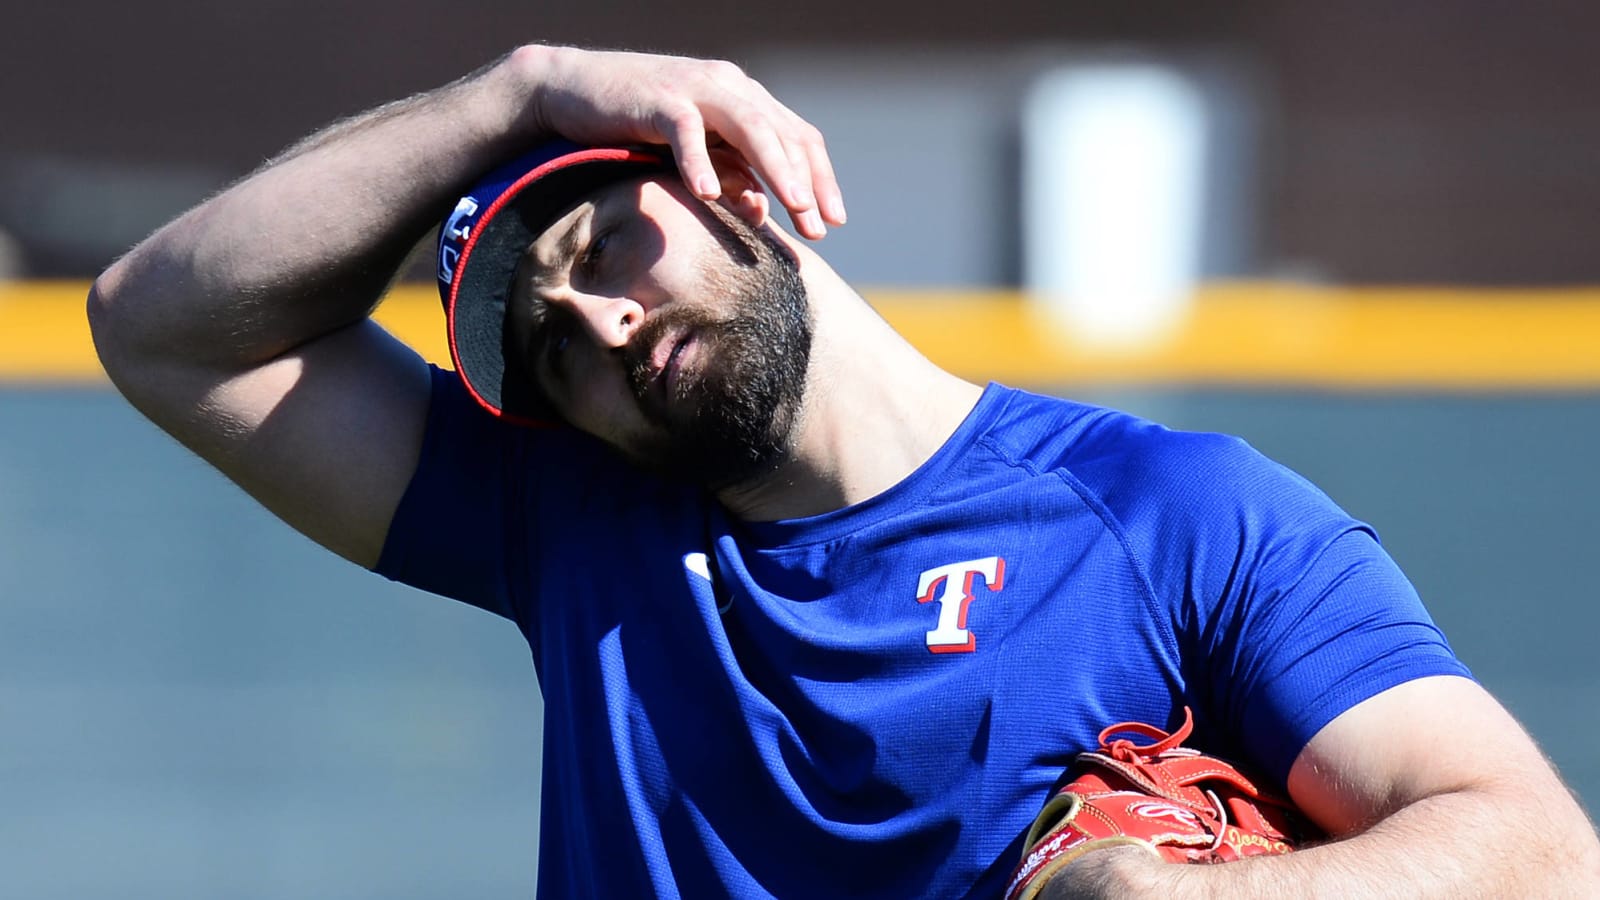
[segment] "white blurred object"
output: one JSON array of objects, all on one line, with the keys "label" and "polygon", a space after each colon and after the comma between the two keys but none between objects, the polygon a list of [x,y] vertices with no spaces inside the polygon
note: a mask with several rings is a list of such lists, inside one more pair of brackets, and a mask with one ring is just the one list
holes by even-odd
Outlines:
[{"label": "white blurred object", "polygon": [[1064,326],[1077,342],[1127,349],[1158,343],[1180,326],[1199,276],[1208,124],[1207,106],[1201,89],[1177,69],[1152,63],[1118,62],[1063,66],[1039,75],[1026,98],[1023,120],[1024,287],[1042,302],[1041,311]]},{"label": "white blurred object", "polygon": [[24,254],[20,243],[6,231],[0,229],[0,281],[16,280],[20,279],[25,275]]}]

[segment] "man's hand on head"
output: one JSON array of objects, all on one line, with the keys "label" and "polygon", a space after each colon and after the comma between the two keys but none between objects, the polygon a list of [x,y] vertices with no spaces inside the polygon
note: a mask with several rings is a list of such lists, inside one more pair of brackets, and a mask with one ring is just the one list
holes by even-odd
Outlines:
[{"label": "man's hand on head", "polygon": [[807,238],[844,221],[844,205],[820,134],[731,63],[527,45],[455,82],[337,122],[277,154],[266,166],[156,231],[98,277],[86,305],[97,350],[110,378],[135,406],[311,539],[364,566],[376,565],[395,511],[419,460],[431,395],[430,375],[421,358],[368,319],[410,250],[482,173],[559,135],[589,145],[668,144],[691,191],[759,225],[766,217],[765,181]]},{"label": "man's hand on head", "polygon": [[773,97],[764,87],[731,62],[533,45],[514,51],[510,61],[536,89],[532,110],[539,130],[589,144],[637,143],[670,145],[685,183],[693,194],[709,202],[728,195],[731,207],[757,225],[766,218],[766,203],[759,186],[763,181],[787,210],[799,234],[812,240],[825,236],[827,224],[842,225],[847,219],[841,193],[820,131]]}]

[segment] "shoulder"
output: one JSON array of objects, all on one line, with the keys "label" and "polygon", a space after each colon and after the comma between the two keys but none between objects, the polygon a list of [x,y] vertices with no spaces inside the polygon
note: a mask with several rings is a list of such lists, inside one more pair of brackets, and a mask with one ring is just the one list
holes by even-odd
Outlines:
[{"label": "shoulder", "polygon": [[1044,472],[1057,472],[1120,519],[1137,518],[1146,512],[1205,514],[1219,509],[1282,504],[1331,507],[1324,494],[1303,477],[1260,453],[1240,437],[1218,433],[1183,431],[1119,410],[1011,389],[1009,404],[989,438],[995,450],[1016,462]]},{"label": "shoulder", "polygon": [[1181,431],[1126,412],[1017,392],[1003,419],[1015,425],[994,430],[996,449],[1041,472],[1052,472],[1073,488],[1117,536],[1158,594],[1199,579],[1224,581],[1242,560],[1302,567],[1341,535],[1352,530],[1367,530],[1307,479],[1259,452],[1240,437],[1216,433]]},{"label": "shoulder", "polygon": [[505,422],[479,407],[454,371],[433,368],[431,399],[419,462],[395,514],[374,570],[387,577],[526,622],[541,575],[581,561],[600,560],[621,541],[638,541],[666,531],[699,496],[686,488],[653,478],[625,462],[596,439],[567,426],[531,426]]},{"label": "shoulder", "polygon": [[1241,437],[1219,433],[1179,431],[1122,413],[1105,419],[1072,460],[1071,473],[1123,524],[1159,523],[1169,535],[1174,525],[1211,535],[1221,530],[1251,532],[1271,531],[1331,516],[1345,523],[1349,517],[1320,489],[1297,472],[1261,453]]}]

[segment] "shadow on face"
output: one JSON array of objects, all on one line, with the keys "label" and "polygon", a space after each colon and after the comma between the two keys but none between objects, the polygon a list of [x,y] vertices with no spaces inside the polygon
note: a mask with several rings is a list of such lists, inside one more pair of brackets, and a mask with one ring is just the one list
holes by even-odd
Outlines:
[{"label": "shadow on face", "polygon": [[[508,390],[515,382],[545,409],[560,410],[560,391],[552,390],[542,354],[548,336],[565,328],[575,332],[572,310],[559,309],[544,298],[544,291],[602,299],[633,299],[649,313],[662,306],[701,306],[711,320],[739,305],[740,298],[771,277],[760,270],[782,267],[797,271],[798,262],[781,240],[741,219],[717,202],[706,202],[691,194],[675,178],[649,175],[617,181],[579,199],[552,221],[529,247],[517,268],[507,306],[505,336]],[[657,269],[669,271],[668,252],[684,256],[668,291],[653,283]],[[587,265],[593,249],[601,240],[611,245],[604,268]],[[674,227],[670,238],[661,221]],[[699,235],[710,236],[715,244],[707,244]],[[654,197],[645,197],[651,187],[658,189]],[[675,214],[676,210],[687,211],[693,218]]]},{"label": "shadow on face", "polygon": [[[811,341],[809,310],[795,257],[778,238],[750,225],[720,205],[702,202],[669,178],[655,181],[692,219],[659,206],[646,213],[646,178],[607,187],[558,222],[535,245],[533,275],[518,280],[521,291],[508,312],[508,333],[519,333],[522,352],[509,361],[526,384],[537,385],[567,422],[606,441],[638,465],[714,487],[744,480],[772,465],[790,446],[789,436],[803,392]],[[647,292],[663,287],[660,281],[639,275],[665,262],[672,291],[639,300],[646,312],[622,347],[580,347],[581,383],[554,383],[539,356],[557,325],[540,316],[535,286],[566,278],[571,289],[602,297],[641,284]],[[611,229],[626,229],[622,252],[630,277],[617,279],[615,272],[594,276],[577,263],[551,274],[545,245],[562,243],[567,230],[578,232],[569,251],[554,256],[579,261],[584,243]],[[693,362],[680,365],[673,389],[667,391],[657,353],[685,335],[694,336]],[[677,223],[693,221],[702,238],[677,233]],[[694,253],[697,257],[674,266],[668,252]]]}]

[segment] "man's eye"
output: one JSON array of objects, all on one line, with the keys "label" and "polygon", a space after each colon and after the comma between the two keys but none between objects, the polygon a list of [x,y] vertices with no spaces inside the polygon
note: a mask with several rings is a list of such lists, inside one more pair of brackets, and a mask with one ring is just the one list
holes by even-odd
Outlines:
[{"label": "man's eye", "polygon": [[552,363],[558,360],[570,346],[572,334],[567,322],[550,322],[544,335],[542,350],[547,361]]},{"label": "man's eye", "polygon": [[608,231],[603,231],[591,240],[580,262],[581,267],[585,274],[592,275],[598,266],[611,239],[612,233]]},{"label": "man's eye", "polygon": [[545,371],[557,376],[562,375],[566,369],[568,352],[572,343],[572,332],[566,321],[548,321],[538,340],[535,365],[538,370]]}]

